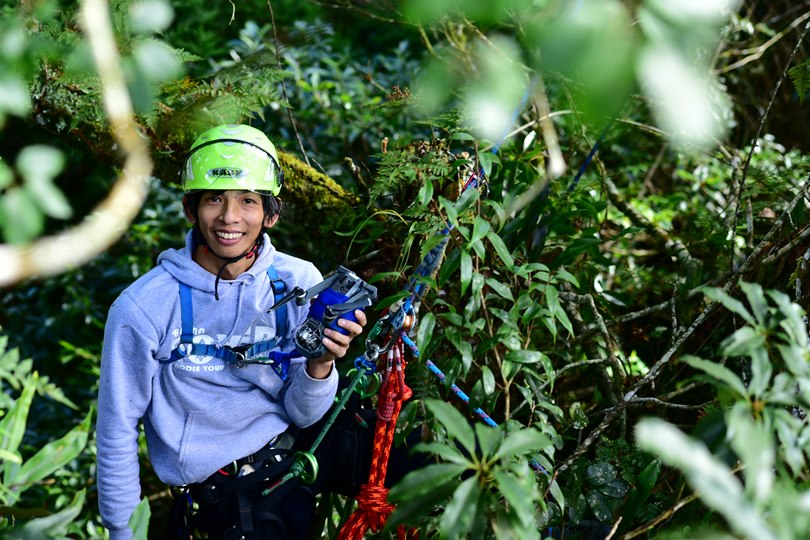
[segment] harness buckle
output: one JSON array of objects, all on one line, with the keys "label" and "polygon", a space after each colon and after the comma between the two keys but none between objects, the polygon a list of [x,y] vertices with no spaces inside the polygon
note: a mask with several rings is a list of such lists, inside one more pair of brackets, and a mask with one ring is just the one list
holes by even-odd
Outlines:
[{"label": "harness buckle", "polygon": [[235,350],[232,350],[233,354],[235,355],[237,359],[234,363],[234,365],[238,368],[242,368],[246,366],[246,358],[244,352],[239,351]]}]

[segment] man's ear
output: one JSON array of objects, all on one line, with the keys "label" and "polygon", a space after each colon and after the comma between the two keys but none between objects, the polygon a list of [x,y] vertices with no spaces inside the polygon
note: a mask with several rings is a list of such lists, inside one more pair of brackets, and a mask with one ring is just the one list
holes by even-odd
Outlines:
[{"label": "man's ear", "polygon": [[191,224],[196,224],[195,213],[191,207],[193,201],[189,194],[184,194],[182,201],[183,210],[186,217]]},{"label": "man's ear", "polygon": [[272,216],[266,216],[264,222],[264,227],[268,229],[274,227],[277,222],[279,218],[279,214],[276,214]]}]

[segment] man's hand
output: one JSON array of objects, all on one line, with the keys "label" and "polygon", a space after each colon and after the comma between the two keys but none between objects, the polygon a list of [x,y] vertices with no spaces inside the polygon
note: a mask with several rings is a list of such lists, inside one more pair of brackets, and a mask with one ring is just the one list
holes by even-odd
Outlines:
[{"label": "man's hand", "polygon": [[322,357],[309,360],[307,364],[307,372],[310,377],[317,379],[323,379],[329,376],[335,360],[346,355],[350,346],[352,340],[363,332],[363,328],[366,324],[367,320],[364,312],[360,310],[355,310],[354,315],[358,322],[354,322],[343,318],[338,318],[337,325],[347,331],[348,335],[343,334],[335,330],[326,327],[324,331],[325,336],[322,342],[328,351]]}]

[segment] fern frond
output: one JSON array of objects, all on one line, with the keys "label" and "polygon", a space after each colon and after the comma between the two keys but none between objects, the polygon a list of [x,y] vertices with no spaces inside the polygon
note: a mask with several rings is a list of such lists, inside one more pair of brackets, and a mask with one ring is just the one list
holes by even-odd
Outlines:
[{"label": "fern frond", "polygon": [[799,96],[800,102],[803,102],[804,98],[810,91],[810,59],[790,69],[788,73]]}]

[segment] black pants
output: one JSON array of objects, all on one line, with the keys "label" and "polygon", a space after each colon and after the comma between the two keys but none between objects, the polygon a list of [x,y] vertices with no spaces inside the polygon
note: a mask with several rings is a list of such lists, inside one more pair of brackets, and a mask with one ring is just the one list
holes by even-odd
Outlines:
[{"label": "black pants", "polygon": [[[195,523],[198,529],[207,532],[209,538],[237,539],[243,536],[250,540],[282,539],[297,540],[305,538],[314,516],[317,494],[327,492],[353,496],[358,493],[361,485],[367,481],[371,462],[376,415],[375,410],[360,408],[359,397],[354,395],[314,452],[318,463],[318,475],[314,483],[308,486],[293,479],[286,484],[283,493],[262,497],[258,495],[266,484],[256,489],[243,490],[241,507],[235,484],[239,482],[235,476],[228,476],[217,473],[201,485],[193,487],[190,494],[192,500],[200,506]],[[425,464],[424,456],[413,456],[409,449],[421,439],[418,430],[414,430],[403,445],[391,449],[385,486],[393,485],[409,472]],[[170,538],[188,538],[188,528],[184,521],[190,501],[177,497],[172,514]],[[314,425],[295,433],[296,442],[293,450],[308,452],[326,424],[325,418]],[[278,474],[279,478],[288,472],[292,457],[288,457]],[[242,534],[244,519],[252,519],[251,533]],[[244,517],[244,506],[250,506],[251,518]],[[219,495],[214,498],[208,496],[211,490]],[[355,415],[365,422],[365,428]]]}]

